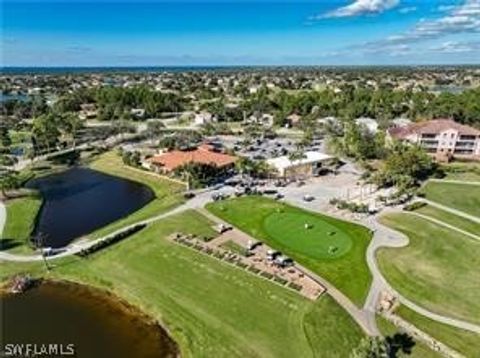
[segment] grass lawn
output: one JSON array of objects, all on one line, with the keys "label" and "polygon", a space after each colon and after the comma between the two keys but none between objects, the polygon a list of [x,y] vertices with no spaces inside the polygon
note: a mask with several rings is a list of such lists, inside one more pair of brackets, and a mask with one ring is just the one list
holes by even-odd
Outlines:
[{"label": "grass lawn", "polygon": [[383,248],[378,251],[377,256],[380,268],[393,287],[416,303],[434,312],[480,324],[480,279],[480,242],[476,241],[457,232],[441,227],[422,218],[400,213],[387,215],[382,217],[382,223],[406,234],[410,240],[410,244],[403,248]]},{"label": "grass lawn", "polygon": [[476,185],[435,182],[428,182],[423,189],[426,195],[426,199],[434,201],[441,204],[464,212],[473,215],[480,217],[480,186]]},{"label": "grass lawn", "polygon": [[[426,345],[422,342],[416,340],[414,346],[410,355],[409,356],[413,358],[439,358],[443,356],[432,350]],[[397,333],[402,333],[395,325],[386,319],[381,316],[377,315],[376,318],[377,326],[383,336],[392,336]]]},{"label": "grass lawn", "polygon": [[177,182],[131,168],[123,164],[119,155],[112,151],[103,154],[88,166],[92,169],[138,182],[148,186],[154,191],[156,198],[144,207],[128,216],[112,223],[94,232],[90,236],[94,238],[100,237],[119,229],[124,226],[140,221],[167,211],[182,203],[184,199],[181,193],[185,190],[185,186]]},{"label": "grass lawn", "polygon": [[458,228],[476,235],[480,235],[480,224],[475,222],[445,211],[429,205],[427,205],[415,211],[416,212],[431,217]]},{"label": "grass lawn", "polygon": [[475,181],[480,182],[480,169],[477,163],[474,162],[468,163],[452,162],[454,163],[445,164],[441,167],[445,170],[446,175],[445,179],[453,180],[470,181]]},{"label": "grass lawn", "polygon": [[480,174],[475,172],[450,172],[446,175],[445,179],[452,180],[469,181],[473,181],[480,182]]},{"label": "grass lawn", "polygon": [[28,196],[10,200],[5,203],[7,211],[7,219],[1,238],[0,250],[3,250],[18,253],[25,253],[31,251],[28,245],[31,234],[34,228],[35,220],[41,206],[42,200],[36,196]]},{"label": "grass lawn", "polygon": [[[365,259],[365,253],[371,237],[369,230],[361,226],[342,221],[326,216],[310,212],[265,198],[256,196],[248,196],[208,204],[206,209],[240,229],[278,249],[328,280],[355,302],[358,306],[362,306],[369,289],[371,278]],[[305,229],[305,223],[312,225],[311,229]]]},{"label": "grass lawn", "polygon": [[52,272],[53,277],[68,279],[108,289],[139,307],[162,322],[180,345],[182,357],[346,357],[363,336],[361,330],[347,314],[327,294],[314,302],[306,299],[296,293],[254,276],[240,269],[164,239],[176,230],[199,235],[210,235],[211,231],[208,221],[196,211],[189,211],[152,224],[137,234],[87,259],[71,258],[62,260]]},{"label": "grass lawn", "polygon": [[396,310],[396,314],[408,321],[429,335],[445,344],[451,348],[463,354],[468,358],[477,358],[480,351],[480,335],[472,332],[460,329],[434,321],[416,313],[405,306],[401,306]]}]

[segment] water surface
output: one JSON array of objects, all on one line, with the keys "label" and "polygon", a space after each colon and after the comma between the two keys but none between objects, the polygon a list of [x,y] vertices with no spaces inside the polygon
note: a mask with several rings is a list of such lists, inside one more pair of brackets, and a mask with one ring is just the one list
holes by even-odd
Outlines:
[{"label": "water surface", "polygon": [[32,343],[37,345],[52,343],[61,344],[65,347],[69,344],[73,344],[77,358],[143,358],[174,357],[178,354],[176,345],[162,328],[156,324],[150,323],[138,315],[99,291],[89,289],[82,286],[49,282],[32,289],[21,295],[5,296],[1,297],[2,321],[1,347],[10,344]]},{"label": "water surface", "polygon": [[44,202],[40,211],[35,230],[36,235],[40,233],[44,234],[44,246],[56,247],[63,247],[75,239],[92,232],[141,208],[154,198],[154,194],[150,188],[139,183],[108,175],[84,167],[75,167],[64,172],[33,180],[27,183],[27,187],[37,189],[41,192]]}]

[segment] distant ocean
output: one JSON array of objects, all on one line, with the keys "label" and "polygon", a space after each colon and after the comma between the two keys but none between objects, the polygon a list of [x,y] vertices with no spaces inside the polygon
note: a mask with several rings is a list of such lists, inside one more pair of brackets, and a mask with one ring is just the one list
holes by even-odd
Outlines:
[{"label": "distant ocean", "polygon": [[[244,70],[258,68],[267,68],[267,67],[253,66],[185,66],[181,67],[169,66],[150,66],[146,67],[0,67],[0,73],[3,74],[17,75],[26,74],[71,74],[94,73],[149,73],[172,72],[195,72],[218,71]],[[269,68],[274,68],[271,65]]]},{"label": "distant ocean", "polygon": [[479,64],[438,65],[437,65],[361,65],[357,66],[351,65],[340,66],[338,65],[268,65],[222,66],[136,66],[88,67],[0,67],[0,74],[7,75],[38,74],[71,74],[94,73],[150,73],[173,72],[190,72],[227,71],[266,70],[279,70],[283,69],[310,70],[315,69],[319,70],[332,69],[355,70],[373,69],[374,70],[401,68],[479,68]]}]

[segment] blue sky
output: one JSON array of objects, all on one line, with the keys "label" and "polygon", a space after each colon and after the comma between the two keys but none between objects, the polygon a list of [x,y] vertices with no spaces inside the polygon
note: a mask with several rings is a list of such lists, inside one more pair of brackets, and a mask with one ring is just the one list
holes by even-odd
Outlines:
[{"label": "blue sky", "polygon": [[480,0],[328,0],[307,1],[239,0],[235,1],[219,0],[208,2],[198,0],[169,2],[165,1],[85,1],[79,2],[62,0],[50,1],[33,0],[29,1],[2,0],[1,57],[4,66],[86,66],[203,65],[327,65],[480,63]]}]

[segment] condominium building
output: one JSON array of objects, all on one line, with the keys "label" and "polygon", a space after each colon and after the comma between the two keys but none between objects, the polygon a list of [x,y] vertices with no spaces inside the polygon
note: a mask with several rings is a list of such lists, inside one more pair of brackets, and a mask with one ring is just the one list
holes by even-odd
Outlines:
[{"label": "condominium building", "polygon": [[427,152],[435,156],[439,159],[448,159],[453,157],[469,159],[480,159],[480,131],[472,127],[460,124],[450,119],[438,119],[434,120],[415,123],[402,127],[398,127],[392,128],[387,131],[387,138],[399,140],[421,145]]}]

